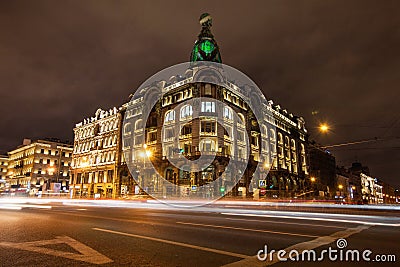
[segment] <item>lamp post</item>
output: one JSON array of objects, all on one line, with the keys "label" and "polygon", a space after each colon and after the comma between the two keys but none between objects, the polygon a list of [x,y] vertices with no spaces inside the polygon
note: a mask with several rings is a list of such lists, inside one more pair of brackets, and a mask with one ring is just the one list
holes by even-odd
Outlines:
[{"label": "lamp post", "polygon": [[339,194],[339,199],[341,203],[343,200],[342,194],[343,190],[342,192],[343,186],[342,184],[338,184]]},{"label": "lamp post", "polygon": [[317,180],[316,177],[312,176],[310,178],[312,192],[313,194],[313,199],[315,199],[316,183]]},{"label": "lamp post", "polygon": [[151,151],[147,150],[147,144],[144,144],[143,146],[143,150],[139,155],[143,160],[143,168],[141,177],[141,181],[140,182],[142,190],[143,190],[144,186],[145,172],[146,162],[146,158],[152,157],[150,156],[152,155]]}]

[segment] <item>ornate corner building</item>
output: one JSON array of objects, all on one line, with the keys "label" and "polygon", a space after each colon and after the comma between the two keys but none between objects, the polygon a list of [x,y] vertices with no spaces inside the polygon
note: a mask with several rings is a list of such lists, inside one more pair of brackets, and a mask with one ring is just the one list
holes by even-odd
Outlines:
[{"label": "ornate corner building", "polygon": [[[190,66],[183,75],[174,75],[167,80],[159,81],[137,91],[134,99],[118,108],[108,111],[98,110],[94,116],[77,124],[74,130],[74,152],[71,171],[71,184],[76,197],[92,197],[97,194],[101,197],[113,197],[143,193],[142,188],[147,192],[163,192],[163,194],[172,194],[159,177],[179,187],[180,192],[172,193],[182,196],[199,187],[214,182],[224,171],[231,160],[237,168],[230,171],[208,194],[226,194],[225,188],[232,188],[228,195],[250,195],[255,189],[259,189],[262,195],[272,197],[291,197],[304,192],[308,173],[307,146],[307,132],[303,118],[295,116],[271,101],[257,106],[263,115],[261,119],[265,122],[260,126],[254,113],[248,105],[251,94],[251,88],[235,85],[233,81],[225,80],[218,74],[224,70],[216,68],[213,73],[218,83],[204,81],[198,82],[198,76],[208,76],[200,62],[214,62],[218,64],[222,62],[218,45],[211,32],[212,21],[209,14],[204,14],[200,17],[201,31],[192,49]],[[170,163],[170,158],[178,162],[185,159],[193,161],[201,156],[212,157],[212,163],[199,171],[189,171]],[[143,99],[156,99],[154,107]],[[256,166],[263,166],[264,172],[255,173]],[[159,176],[153,174],[148,170],[155,168]],[[144,121],[142,115],[146,113],[150,114]]]},{"label": "ornate corner building", "polygon": [[[223,71],[217,67],[212,74],[216,80],[223,81],[218,84],[209,82],[198,82],[198,76],[207,75],[199,62],[206,61],[221,63],[221,58],[219,48],[211,32],[211,17],[204,13],[199,20],[202,28],[191,54],[191,67],[185,71],[185,75],[174,75],[167,81],[158,81],[136,93],[136,99],[124,105],[126,112],[126,121],[123,128],[124,141],[123,146],[127,160],[132,164],[132,169],[140,170],[140,174],[133,172],[135,180],[139,182],[139,186],[149,192],[168,194],[166,186],[158,178],[163,177],[172,184],[179,185],[181,192],[176,194],[184,195],[199,187],[215,181],[223,172],[231,159],[237,166],[245,161],[247,165],[244,172],[234,169],[211,190],[210,194],[219,194],[234,181],[239,181],[228,194],[233,196],[251,194],[257,187],[265,195],[272,197],[290,197],[305,191],[305,179],[308,174],[306,143],[307,134],[304,119],[293,115],[271,101],[257,107],[263,110],[263,119],[265,123],[261,128],[248,104],[251,92],[251,88],[237,86],[232,82],[219,77]],[[170,159],[176,160],[179,166],[179,159],[197,160],[200,156],[209,155],[215,157],[212,163],[201,171],[191,172],[170,163]],[[266,172],[253,176],[255,168],[258,164],[262,164]],[[145,100],[156,98],[162,96],[152,108]],[[147,170],[154,166],[160,176]],[[147,121],[141,121],[145,112],[149,113]],[[246,146],[245,135],[249,137],[250,142]],[[223,116],[223,121],[218,120],[217,116]],[[197,102],[193,106],[192,99]]]}]

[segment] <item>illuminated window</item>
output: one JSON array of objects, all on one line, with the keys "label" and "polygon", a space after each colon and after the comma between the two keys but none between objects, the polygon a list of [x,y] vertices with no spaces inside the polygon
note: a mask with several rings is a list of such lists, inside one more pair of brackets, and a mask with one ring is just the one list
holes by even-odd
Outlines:
[{"label": "illuminated window", "polygon": [[192,133],[192,125],[191,123],[187,123],[189,124],[185,124],[181,129],[181,131],[180,135],[187,135]]},{"label": "illuminated window", "polygon": [[143,128],[142,124],[142,120],[140,119],[136,121],[135,124],[135,130],[141,130]]},{"label": "illuminated window", "polygon": [[244,142],[245,138],[244,137],[244,132],[243,131],[239,131],[238,129],[237,134],[237,140],[241,142]]},{"label": "illuminated window", "polygon": [[216,132],[216,123],[213,121],[202,121],[201,124],[201,132],[204,133],[208,133],[215,134]]},{"label": "illuminated window", "polygon": [[233,114],[231,108],[230,108],[226,106],[224,107],[224,111],[223,115],[225,119],[226,118],[230,120],[233,120]]},{"label": "illuminated window", "polygon": [[224,135],[229,138],[232,138],[232,128],[230,126],[224,125]]},{"label": "illuminated window", "polygon": [[130,135],[132,130],[131,123],[126,123],[124,126],[124,135]]},{"label": "illuminated window", "polygon": [[238,123],[244,125],[245,125],[245,119],[243,114],[239,113],[238,114],[239,119]]},{"label": "illuminated window", "polygon": [[211,85],[210,84],[206,84],[205,87],[205,92],[204,90],[205,94],[206,95],[211,95],[212,94]]},{"label": "illuminated window", "polygon": [[172,128],[165,128],[164,135],[164,140],[169,139],[174,137],[174,129]]},{"label": "illuminated window", "polygon": [[293,139],[291,139],[291,147],[294,151],[296,148],[295,140]]},{"label": "illuminated window", "polygon": [[281,133],[278,133],[278,142],[279,144],[283,144],[283,137]]},{"label": "illuminated window", "polygon": [[151,142],[156,141],[157,139],[157,131],[151,131],[153,132],[149,132],[148,135],[148,141]]},{"label": "illuminated window", "polygon": [[207,139],[200,141],[200,151],[208,152],[212,152],[216,150],[216,145],[214,140]]},{"label": "illuminated window", "polygon": [[171,122],[175,120],[175,111],[173,110],[169,110],[171,111],[166,112],[165,117],[165,122],[168,123],[166,122]]},{"label": "illuminated window", "polygon": [[187,117],[192,116],[193,112],[192,106],[190,105],[186,105],[182,107],[180,111],[180,118],[183,119]]},{"label": "illuminated window", "polygon": [[202,102],[202,104],[201,111],[204,112],[215,112],[215,102]]}]

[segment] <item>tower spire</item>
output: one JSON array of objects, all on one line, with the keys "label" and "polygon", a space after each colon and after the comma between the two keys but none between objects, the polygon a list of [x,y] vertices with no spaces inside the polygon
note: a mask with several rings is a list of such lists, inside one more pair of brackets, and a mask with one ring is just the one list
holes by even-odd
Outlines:
[{"label": "tower spire", "polygon": [[203,13],[200,17],[199,22],[202,27],[200,34],[199,34],[191,53],[191,62],[202,61],[210,61],[220,63],[222,63],[218,45],[214,38],[213,34],[211,32],[212,20],[211,16],[207,13]]}]

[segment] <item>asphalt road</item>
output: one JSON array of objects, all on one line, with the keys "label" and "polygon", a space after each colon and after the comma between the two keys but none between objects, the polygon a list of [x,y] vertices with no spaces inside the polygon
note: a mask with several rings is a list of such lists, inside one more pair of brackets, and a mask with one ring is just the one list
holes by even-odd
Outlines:
[{"label": "asphalt road", "polygon": [[[275,266],[338,266],[399,266],[400,256],[399,244],[400,236],[399,217],[354,215],[344,215],[292,212],[280,213],[276,211],[264,212],[243,207],[206,207],[195,209],[174,208],[146,205],[130,207],[119,207],[115,205],[66,204],[59,203],[33,203],[14,210],[9,206],[4,208],[0,207],[0,266],[166,266],[264,266],[274,263]],[[268,251],[286,249],[288,254],[290,250],[315,249],[318,256],[323,249],[338,249],[336,240],[343,237],[348,243],[341,251],[358,249],[360,253],[366,249],[371,250],[370,261],[330,261],[326,253],[323,262],[303,261],[274,262],[269,259],[262,261],[256,258],[256,253],[267,245]],[[396,262],[374,262],[376,254],[395,255]],[[278,260],[275,253],[273,260]]]}]

